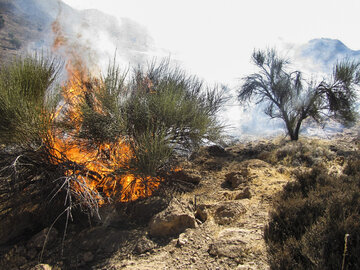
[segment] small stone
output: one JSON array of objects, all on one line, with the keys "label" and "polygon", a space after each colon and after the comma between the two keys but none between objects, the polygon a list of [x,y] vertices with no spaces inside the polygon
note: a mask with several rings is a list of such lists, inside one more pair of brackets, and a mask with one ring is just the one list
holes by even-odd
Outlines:
[{"label": "small stone", "polygon": [[177,243],[177,245],[181,247],[182,246],[183,246],[188,243],[188,239],[187,239],[185,234],[183,232],[181,235],[180,233]]},{"label": "small stone", "polygon": [[94,257],[95,256],[91,253],[93,252],[87,251],[89,252],[85,252],[83,255],[83,259],[85,263],[87,263],[93,261]]},{"label": "small stone", "polygon": [[37,265],[30,270],[52,270],[52,267],[50,265],[46,264],[39,264]]},{"label": "small stone", "polygon": [[236,195],[235,200],[248,199],[250,199],[252,196],[250,190],[249,186],[248,188],[247,186],[245,189],[238,194]]},{"label": "small stone", "polygon": [[237,270],[249,270],[250,269],[249,266],[245,265],[238,265],[236,269]]},{"label": "small stone", "polygon": [[155,248],[156,246],[156,244],[152,241],[146,237],[144,236],[141,238],[140,238],[135,248],[135,251],[139,254],[141,254],[151,250]]}]

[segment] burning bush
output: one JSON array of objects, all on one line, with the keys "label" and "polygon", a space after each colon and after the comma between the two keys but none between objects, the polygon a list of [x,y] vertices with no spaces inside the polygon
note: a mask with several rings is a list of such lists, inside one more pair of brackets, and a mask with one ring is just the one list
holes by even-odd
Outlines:
[{"label": "burning bush", "polygon": [[270,257],[271,269],[359,269],[360,265],[359,255],[360,249],[359,239],[360,227],[360,203],[359,172],[350,169],[360,161],[352,161],[344,171],[351,174],[338,177],[327,175],[325,167],[315,167],[312,171],[298,174],[297,181],[287,185],[279,196],[274,210],[271,214],[269,223],[265,230],[265,239],[268,245]]},{"label": "burning bush", "polygon": [[[62,99],[56,98],[55,83],[62,64],[56,59],[37,56],[17,60],[13,65],[2,68],[0,76],[0,110],[2,117],[0,121],[0,143],[6,144],[1,151],[0,176],[4,179],[1,191],[6,194],[3,206],[12,216],[17,215],[5,200],[12,200],[10,194],[17,193],[17,198],[40,198],[35,194],[45,194],[49,200],[58,202],[58,196],[65,205],[58,212],[66,213],[70,218],[71,210],[76,206],[97,214],[98,206],[111,201],[130,201],[149,196],[158,188],[163,179],[164,172],[175,169],[176,164],[172,161],[178,150],[194,150],[204,139],[213,140],[219,137],[221,128],[217,122],[216,115],[223,101],[222,92],[217,89],[205,89],[200,81],[176,68],[172,69],[166,60],[158,65],[150,65],[148,69],[138,68],[130,77],[123,73],[114,65],[110,66],[105,77],[99,79],[89,75],[80,63],[67,63],[69,80],[62,88]],[[17,186],[16,190],[5,186]],[[40,203],[34,199],[34,204]]]},{"label": "burning bush", "polygon": [[79,155],[81,151],[87,156],[86,161],[89,170],[96,172],[90,180],[89,186],[93,186],[95,190],[101,190],[113,199],[127,201],[151,195],[163,179],[158,177],[159,170],[169,169],[175,165],[170,163],[177,150],[194,150],[204,139],[213,140],[219,138],[221,128],[216,119],[216,113],[224,100],[223,93],[216,88],[212,89],[204,89],[202,83],[194,77],[188,76],[178,68],[172,68],[167,60],[157,64],[150,64],[147,69],[140,67],[130,75],[123,73],[114,65],[110,65],[106,77],[99,79],[92,78],[83,72],[72,77],[77,81],[73,81],[65,89],[65,99],[67,103],[63,111],[62,126],[67,127],[67,136],[71,133],[71,140],[56,134],[54,147],[70,159],[81,163],[85,161]]}]

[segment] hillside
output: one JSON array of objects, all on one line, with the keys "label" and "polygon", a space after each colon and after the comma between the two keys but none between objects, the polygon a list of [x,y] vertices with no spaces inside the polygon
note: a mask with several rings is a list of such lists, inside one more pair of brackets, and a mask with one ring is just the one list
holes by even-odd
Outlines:
[{"label": "hillside", "polygon": [[[347,157],[357,151],[357,135],[355,130],[349,130],[330,140],[311,138],[303,138],[298,142],[290,142],[280,138],[235,145],[224,149],[218,146],[205,147],[191,157],[189,161],[182,161],[182,171],[174,178],[180,180],[178,191],[166,189],[162,195],[128,204],[120,204],[101,209],[101,219],[89,226],[86,220],[71,224],[66,235],[64,245],[64,255],[60,256],[61,252],[63,227],[56,224],[49,235],[41,262],[48,264],[54,268],[35,268],[43,269],[269,269],[267,247],[263,236],[276,195],[288,183],[294,180],[294,175],[301,171],[308,171],[316,164],[325,164],[331,174],[340,174],[347,163]],[[17,240],[16,245],[2,246],[1,265],[16,269],[30,269],[37,264],[47,230],[45,229],[34,236],[30,235]]]},{"label": "hillside", "polygon": [[[52,27],[52,23],[56,21],[60,24],[63,37],[67,42],[68,47],[65,53],[60,53],[62,58],[68,57],[71,52],[71,48],[76,48],[77,53],[83,53],[85,57],[89,59],[89,65],[98,67],[108,62],[118,50],[119,60],[126,62],[139,63],[143,60],[144,54],[152,47],[152,40],[147,32],[146,28],[128,18],[122,18],[120,21],[113,17],[96,10],[86,10],[80,11],[72,8],[61,1],[53,0],[48,1],[36,0],[0,0],[0,58],[4,61],[9,61],[16,55],[38,51],[53,52],[52,50],[54,35]],[[107,42],[99,44],[99,37]]]},{"label": "hillside", "polygon": [[16,1],[6,0],[0,0],[0,21],[2,21],[0,29],[0,58],[3,61],[8,61],[10,60],[21,51],[26,51],[28,44],[34,42],[41,42],[46,27],[49,22],[46,15],[40,12],[40,16],[45,19],[41,20],[34,20],[34,17],[31,17],[26,14],[24,9],[19,6]]}]

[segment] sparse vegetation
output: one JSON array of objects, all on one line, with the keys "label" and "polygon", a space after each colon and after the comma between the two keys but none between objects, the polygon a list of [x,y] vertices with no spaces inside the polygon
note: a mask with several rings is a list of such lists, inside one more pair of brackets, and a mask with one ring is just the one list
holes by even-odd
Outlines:
[{"label": "sparse vegetation", "polygon": [[[326,167],[318,165],[308,172],[297,172],[296,181],[285,186],[284,191],[279,194],[274,210],[271,214],[269,225],[265,228],[265,239],[268,245],[270,257],[271,269],[341,269],[344,262],[344,269],[359,269],[360,263],[358,255],[360,251],[359,237],[360,229],[360,191],[358,183],[359,175],[359,169],[353,170],[354,165],[358,163],[358,158],[349,163],[345,169],[346,174],[340,177],[336,177],[328,174]],[[347,253],[344,260],[344,238],[347,233]]]},{"label": "sparse vegetation", "polygon": [[320,164],[336,160],[336,155],[334,152],[330,151],[328,145],[324,145],[320,144],[318,140],[312,140],[303,138],[297,141],[290,142],[285,140],[281,141],[277,147],[270,152],[266,153],[261,153],[260,158],[274,165],[283,165],[289,167],[296,167],[300,166],[311,167]]},{"label": "sparse vegetation", "polygon": [[355,109],[356,91],[360,81],[360,67],[359,63],[348,61],[344,61],[335,65],[332,78],[328,80],[324,80],[318,84],[314,82],[307,82],[303,79],[301,71],[288,71],[289,61],[280,57],[276,51],[273,49],[265,51],[257,50],[253,52],[252,59],[253,63],[259,68],[259,72],[249,75],[244,78],[244,83],[238,90],[238,99],[243,102],[255,99],[257,103],[266,103],[265,113],[272,118],[279,118],[283,120],[288,134],[292,140],[298,140],[301,125],[306,118],[313,118],[316,122],[321,123],[328,117],[332,117],[346,124],[352,123],[355,119],[356,114]]}]

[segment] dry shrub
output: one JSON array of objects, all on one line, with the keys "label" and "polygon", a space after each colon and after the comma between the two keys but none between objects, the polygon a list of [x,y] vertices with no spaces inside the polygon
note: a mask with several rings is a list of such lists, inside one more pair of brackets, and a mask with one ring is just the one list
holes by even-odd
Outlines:
[{"label": "dry shrub", "polygon": [[345,269],[360,269],[360,259],[358,255],[360,251],[360,205],[359,166],[355,171],[351,169],[355,164],[359,164],[359,160],[353,160],[344,170],[353,176],[345,175],[338,177],[328,175],[326,169],[319,165],[309,172],[297,173],[296,181],[285,186],[284,190],[278,196],[275,207],[270,216],[270,221],[265,230],[265,239],[268,246],[271,269],[341,269],[344,249],[344,234],[349,234],[347,246],[347,253],[345,259]]},{"label": "dry shrub", "polygon": [[302,139],[298,141],[283,141],[276,147],[268,155],[264,156],[264,160],[272,164],[278,164],[295,167],[298,166],[312,167],[314,165],[329,161],[335,159],[335,154],[329,150],[329,148],[323,145],[316,140]]}]

